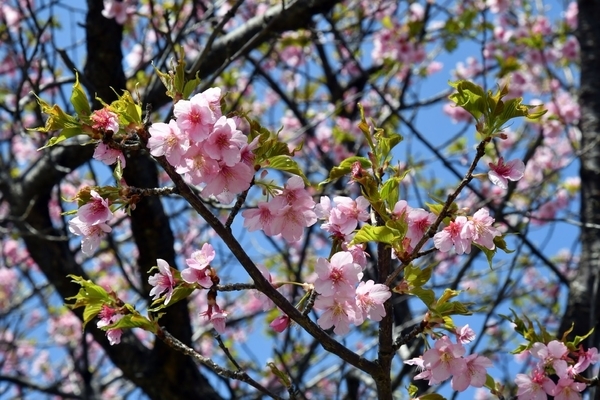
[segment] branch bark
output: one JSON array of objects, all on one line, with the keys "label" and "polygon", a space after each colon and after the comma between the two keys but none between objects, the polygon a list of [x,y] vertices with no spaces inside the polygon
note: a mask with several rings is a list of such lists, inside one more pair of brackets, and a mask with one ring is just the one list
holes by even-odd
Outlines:
[{"label": "branch bark", "polygon": [[[583,335],[594,327],[596,332],[585,341],[584,346],[597,346],[600,342],[600,319],[598,290],[600,282],[600,231],[591,225],[600,223],[600,147],[598,143],[600,139],[600,72],[600,26],[597,22],[597,17],[600,13],[600,4],[592,0],[581,0],[577,2],[579,7],[577,36],[580,44],[580,85],[579,102],[581,113],[580,125],[582,154],[580,159],[581,195],[581,256],[577,274],[570,284],[567,308],[562,319],[559,336],[574,324],[574,329],[571,335]],[[600,391],[596,390],[592,398],[600,399]]]}]

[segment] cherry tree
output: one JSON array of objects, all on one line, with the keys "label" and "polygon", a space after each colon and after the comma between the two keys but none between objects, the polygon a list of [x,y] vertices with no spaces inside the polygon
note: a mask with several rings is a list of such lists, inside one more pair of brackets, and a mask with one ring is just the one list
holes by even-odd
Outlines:
[{"label": "cherry tree", "polygon": [[448,2],[335,0],[257,1],[59,1],[0,1],[1,74],[0,215],[0,396],[72,398],[344,398],[417,399],[462,398],[576,399],[597,396],[596,273],[598,238],[597,54],[600,39],[595,2],[466,1]]}]

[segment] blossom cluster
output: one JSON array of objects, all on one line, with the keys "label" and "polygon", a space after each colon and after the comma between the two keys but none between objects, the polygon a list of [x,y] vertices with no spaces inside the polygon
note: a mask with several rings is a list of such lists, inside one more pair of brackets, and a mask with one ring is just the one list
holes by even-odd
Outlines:
[{"label": "blossom cluster", "polygon": [[[106,107],[95,111],[89,116],[92,123],[91,127],[94,133],[91,137],[95,137],[99,133],[101,138],[108,133],[113,134],[118,132],[120,128],[118,115]],[[115,163],[119,160],[122,168],[126,168],[126,159],[122,151],[111,147],[102,141],[97,144],[93,156],[93,158],[106,164],[111,165]]]},{"label": "blossom cluster", "polygon": [[465,357],[466,350],[464,344],[474,339],[474,332],[467,326],[456,330],[457,336],[457,343],[453,343],[449,337],[445,335],[438,339],[433,347],[424,352],[422,356],[405,361],[406,364],[415,365],[422,371],[414,379],[428,379],[430,385],[438,384],[452,377],[451,384],[453,390],[461,392],[465,390],[470,386],[480,388],[485,384],[487,374],[486,369],[492,366],[492,362],[486,357],[474,353]]},{"label": "blossom cluster", "polygon": [[362,267],[354,262],[352,253],[344,251],[334,254],[329,261],[324,258],[318,258],[315,270],[317,277],[313,284],[315,289],[319,294],[314,305],[315,309],[323,311],[317,322],[324,330],[334,327],[334,332],[339,335],[346,335],[350,329],[350,324],[361,325],[366,318],[379,322],[385,315],[384,303],[392,296],[388,286],[381,284],[375,284],[374,281],[360,282],[363,276]]},{"label": "blossom cluster", "polygon": [[[555,400],[578,400],[582,398],[581,392],[586,388],[586,384],[575,380],[575,377],[583,372],[592,364],[596,363],[600,358],[596,348],[590,348],[585,352],[581,347],[578,352],[570,353],[566,345],[554,339],[547,344],[538,342],[534,343],[529,351],[532,356],[539,360],[532,371],[530,375],[522,374],[516,374],[515,382],[518,388],[517,395],[519,400],[543,400],[553,395]],[[558,378],[557,382],[549,378],[550,374],[555,374]]]},{"label": "blossom cluster", "polygon": [[403,244],[405,251],[410,252],[418,242],[419,242],[436,218],[435,214],[428,212],[421,208],[411,208],[405,200],[401,200],[396,203],[392,212],[393,217],[399,220],[402,220],[407,223],[407,232]]},{"label": "blossom cluster", "polygon": [[91,257],[96,248],[97,249],[103,236],[107,233],[113,230],[106,222],[114,215],[110,209],[108,200],[103,198],[95,190],[90,190],[90,201],[78,209],[76,217],[69,221],[69,229],[74,235],[82,236],[81,247],[83,254]]},{"label": "blossom cluster", "polygon": [[[103,305],[101,310],[98,316],[99,320],[97,323],[97,328],[102,328],[113,324],[120,320],[123,316],[122,314],[118,313],[113,309],[106,305]],[[117,328],[115,329],[109,329],[105,332],[108,340],[111,345],[119,344],[121,339],[122,329]]]},{"label": "blossom cluster", "polygon": [[[180,274],[182,280],[188,284],[197,284],[204,288],[209,289],[218,281],[215,271],[209,266],[215,255],[214,247],[206,242],[201,249],[193,252],[190,258],[185,260],[187,267]],[[171,300],[175,288],[180,281],[174,276],[171,268],[165,260],[157,259],[157,264],[158,272],[148,278],[148,283],[153,287],[149,293],[154,301],[165,295],[164,304],[168,305]],[[219,306],[216,302],[216,294],[209,292],[209,299],[206,311],[201,314],[207,321],[211,323],[217,332],[223,333],[225,329],[225,321],[228,314],[223,310]]]},{"label": "blossom cluster", "polygon": [[253,153],[245,135],[238,129],[235,120],[222,115],[220,106],[221,88],[209,88],[203,92],[195,95],[189,100],[179,100],[174,106],[175,120],[171,120],[167,123],[155,123],[148,129],[150,136],[147,146],[154,157],[164,156],[171,165],[191,183],[195,185],[203,185],[202,194],[208,196],[213,195],[222,203],[231,203],[237,195],[249,188],[251,181],[254,176]]},{"label": "blossom cluster", "polygon": [[266,235],[271,236],[281,235],[286,241],[291,242],[299,241],[302,237],[304,228],[311,226],[317,221],[317,217],[314,211],[315,203],[309,193],[305,188],[304,182],[302,178],[298,176],[294,176],[289,178],[282,191],[273,197],[268,201],[262,201],[258,203],[257,208],[245,210],[241,213],[244,219],[244,226],[250,231],[263,230]]},{"label": "blossom cluster", "polygon": [[494,238],[501,235],[500,231],[493,227],[494,219],[489,215],[489,211],[486,208],[478,210],[472,217],[459,216],[442,230],[435,234],[433,238],[435,247],[443,252],[448,252],[454,247],[456,254],[460,255],[464,253],[470,254],[472,242],[491,250],[495,250]]}]

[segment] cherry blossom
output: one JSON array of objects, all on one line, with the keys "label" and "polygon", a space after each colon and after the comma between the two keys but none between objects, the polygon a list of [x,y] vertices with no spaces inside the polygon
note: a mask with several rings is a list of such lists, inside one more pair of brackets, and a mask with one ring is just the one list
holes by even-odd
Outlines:
[{"label": "cherry blossom", "polygon": [[243,226],[247,228],[250,232],[262,229],[267,236],[274,236],[280,233],[280,232],[274,230],[273,223],[275,218],[286,205],[286,200],[282,197],[277,197],[269,202],[262,201],[257,204],[257,208],[245,210],[242,213],[244,220]]},{"label": "cherry blossom", "polygon": [[286,199],[287,204],[291,205],[294,209],[306,209],[310,210],[314,209],[315,203],[310,194],[305,188],[304,180],[299,176],[294,175],[288,179],[280,196]]},{"label": "cherry blossom", "polygon": [[185,260],[188,267],[181,272],[181,278],[188,283],[197,283],[206,288],[210,288],[213,284],[212,275],[209,266],[210,262],[215,258],[215,252],[211,244],[205,243],[200,251],[198,250],[192,253],[191,258]]},{"label": "cherry blossom", "polygon": [[241,159],[241,149],[247,142],[247,138],[237,128],[233,119],[223,116],[215,122],[213,129],[208,136],[208,138],[202,143],[207,155],[215,160],[221,161],[226,165],[230,167],[236,165]]},{"label": "cherry blossom", "polygon": [[360,310],[362,311],[363,319],[369,318],[373,321],[381,321],[385,314],[385,310],[383,305],[392,295],[388,287],[383,284],[375,284],[373,280],[368,280],[368,281],[360,283],[356,289],[356,302]]},{"label": "cherry blossom", "polygon": [[208,182],[214,179],[220,170],[219,163],[208,155],[203,146],[199,144],[195,144],[190,147],[182,157],[181,165],[176,168],[176,172],[184,175],[192,184],[197,185]]},{"label": "cherry blossom", "polygon": [[416,245],[423,236],[429,227],[436,219],[436,215],[428,212],[421,208],[410,208],[407,215],[408,229],[406,234],[406,238],[408,238],[412,244]]},{"label": "cherry blossom", "polygon": [[441,231],[435,234],[433,238],[435,247],[442,252],[448,252],[454,246],[456,254],[460,255],[464,253],[469,254],[471,250],[471,240],[465,238],[460,235],[467,222],[467,218],[463,216],[458,216],[455,220],[450,222],[450,224]]},{"label": "cherry blossom", "polygon": [[179,128],[175,121],[171,120],[168,124],[160,122],[152,124],[148,130],[150,137],[147,142],[147,146],[150,150],[150,154],[156,157],[165,156],[168,162],[174,166],[179,166],[183,155],[187,152],[190,147],[190,143],[188,137]]},{"label": "cherry blossom", "polygon": [[580,373],[587,369],[590,364],[595,364],[600,358],[597,348],[591,347],[585,352],[581,347],[578,354],[579,358],[577,362],[574,366],[574,370],[576,373]]},{"label": "cherry blossom", "polygon": [[493,365],[492,361],[486,357],[475,354],[471,354],[465,358],[466,364],[466,371],[459,374],[455,374],[452,378],[451,385],[454,390],[461,392],[465,390],[470,386],[480,388],[485,384],[487,372],[486,369]]},{"label": "cherry blossom", "polygon": [[92,158],[102,162],[107,165],[111,165],[115,163],[119,160],[123,169],[126,167],[126,158],[120,150],[111,148],[107,144],[100,142],[96,147]]},{"label": "cherry blossom", "polygon": [[344,335],[348,333],[350,329],[350,324],[360,325],[363,322],[361,310],[359,310],[354,300],[349,298],[342,298],[327,296],[318,296],[314,305],[315,309],[324,311],[318,319],[317,322],[320,327],[324,329],[328,329],[334,326],[334,332],[338,335]]},{"label": "cherry blossom", "polygon": [[466,326],[461,327],[457,327],[455,331],[456,333],[458,342],[464,344],[468,343],[474,340],[475,338],[475,332],[470,328],[468,324],[464,325]]},{"label": "cherry blossom", "polygon": [[426,351],[423,355],[424,366],[431,371],[431,376],[437,381],[441,382],[447,379],[452,375],[457,375],[464,374],[467,369],[467,364],[463,356],[465,352],[465,348],[460,344],[455,344],[451,342],[448,336],[444,336],[435,342],[434,347]]},{"label": "cherry blossom", "polygon": [[103,108],[94,112],[89,116],[93,123],[92,126],[93,129],[98,130],[102,132],[111,132],[115,133],[119,131],[119,120],[118,115],[111,111],[106,107]]},{"label": "cherry blossom", "polygon": [[165,260],[161,259],[157,259],[157,266],[160,272],[148,277],[148,283],[153,287],[150,292],[150,296],[153,296],[152,300],[156,300],[161,296],[163,292],[166,292],[166,295],[164,303],[166,305],[170,302],[175,284],[175,281],[172,275],[171,269],[169,265]]},{"label": "cherry blossom", "polygon": [[111,227],[104,223],[100,223],[93,225],[88,224],[80,220],[78,216],[69,221],[69,229],[74,235],[82,236],[81,245],[82,253],[88,256],[92,256],[94,252],[98,247],[102,238],[103,238],[105,234],[112,231]]},{"label": "cherry blossom", "polygon": [[286,315],[281,315],[277,317],[269,324],[271,328],[275,331],[279,333],[283,332],[290,324],[290,318]]},{"label": "cherry blossom", "polygon": [[338,252],[333,255],[329,261],[324,258],[318,258],[315,270],[318,276],[317,280],[314,283],[315,290],[322,296],[334,296],[338,298],[346,297],[351,298],[356,294],[354,287],[360,280],[363,276],[362,269],[358,264],[354,263],[351,252]]},{"label": "cherry blossom", "polygon": [[516,181],[520,180],[524,176],[525,167],[524,163],[519,159],[515,159],[504,163],[504,159],[500,157],[497,163],[489,163],[490,170],[488,173],[489,178],[492,183],[504,189],[508,187],[507,180]]},{"label": "cherry blossom", "polygon": [[79,208],[77,212],[80,221],[89,225],[97,225],[105,222],[110,219],[113,215],[109,207],[108,200],[100,196],[95,190],[91,190],[90,193],[91,197],[89,202]]},{"label": "cherry blossom", "polygon": [[104,9],[102,10],[102,14],[105,18],[110,19],[115,19],[118,24],[123,25],[128,19],[136,10],[135,6],[127,0],[122,1],[116,0],[104,0]]},{"label": "cherry blossom", "polygon": [[[102,328],[113,324],[120,320],[123,316],[122,314],[118,314],[115,310],[104,304],[98,315],[99,320],[97,323],[97,328]],[[106,331],[106,335],[111,345],[119,344],[122,334],[122,330],[117,328],[118,329],[109,329]]]},{"label": "cherry blossom", "polygon": [[229,204],[234,200],[236,195],[241,193],[250,187],[251,181],[254,175],[254,170],[245,163],[241,162],[233,166],[228,166],[219,162],[219,170],[213,178],[206,185],[203,190],[203,195],[214,195],[220,201],[225,204]]},{"label": "cherry blossom", "polygon": [[545,374],[541,369],[534,369],[531,376],[523,374],[517,374],[515,380],[514,380],[518,388],[517,391],[518,400],[546,400],[548,394],[553,395],[556,384],[549,378]]},{"label": "cherry blossom", "polygon": [[280,233],[285,240],[289,242],[297,242],[303,237],[304,228],[313,225],[317,219],[314,211],[309,209],[299,210],[288,204],[287,204],[276,214],[272,222],[273,230]]},{"label": "cherry blossom", "polygon": [[211,132],[213,125],[217,120],[217,116],[203,93],[198,93],[189,100],[181,100],[176,103],[174,107],[173,112],[177,120],[177,124],[181,130],[185,132],[192,141],[201,142],[205,140]]},{"label": "cherry blossom", "polygon": [[558,381],[554,390],[552,394],[554,396],[554,400],[580,400],[582,397],[580,393],[587,387],[585,383],[577,382],[570,378],[561,377]]},{"label": "cherry blossom", "polygon": [[209,321],[208,322],[212,323],[214,329],[220,334],[224,333],[225,329],[226,318],[229,314],[223,310],[216,303],[212,305],[209,303],[207,310],[200,315]]},{"label": "cherry blossom", "polygon": [[488,209],[482,208],[475,213],[463,226],[460,234],[463,239],[471,241],[491,250],[495,249],[494,237],[501,236],[500,231],[493,227],[494,218],[490,217]]}]

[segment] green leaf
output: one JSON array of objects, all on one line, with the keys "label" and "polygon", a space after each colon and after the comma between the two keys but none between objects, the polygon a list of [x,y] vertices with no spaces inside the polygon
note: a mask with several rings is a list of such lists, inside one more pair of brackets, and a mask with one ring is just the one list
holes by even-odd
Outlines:
[{"label": "green leaf", "polygon": [[145,330],[153,333],[157,333],[157,328],[156,323],[147,319],[136,312],[137,313],[131,314],[127,314],[113,324],[100,328],[104,330],[117,329],[122,329],[141,328]]},{"label": "green leaf", "polygon": [[164,296],[161,297],[153,301],[152,305],[153,307],[149,309],[149,311],[156,312],[160,310],[164,309],[182,300],[188,298],[195,289],[196,288],[184,285],[179,285],[174,288],[170,301],[166,306],[164,303]]},{"label": "green leaf", "polygon": [[496,389],[496,383],[494,379],[488,374],[486,374],[486,380],[484,386],[489,389],[493,391],[497,390]]},{"label": "green leaf", "polygon": [[72,92],[70,100],[75,110],[80,118],[90,117],[91,113],[91,110],[86,93],[83,90],[79,82],[78,77],[78,73],[75,74],[76,80]]},{"label": "green leaf", "polygon": [[183,94],[182,92],[183,99],[188,99],[190,96],[196,89],[200,83],[201,79],[198,77],[198,73],[197,71],[195,78],[190,80],[186,82],[183,89]]},{"label": "green leaf", "polygon": [[288,172],[301,177],[304,181],[306,186],[310,186],[310,183],[300,168],[296,161],[287,155],[277,155],[266,160],[266,167],[287,172]]},{"label": "green leaf", "polygon": [[469,81],[464,80],[460,80],[455,82],[449,82],[449,85],[455,88],[457,92],[450,95],[449,99],[456,103],[456,105],[461,107],[467,111],[477,120],[486,112],[485,92],[481,87]]},{"label": "green leaf", "polygon": [[435,294],[433,290],[431,289],[424,289],[421,287],[417,287],[410,289],[408,292],[416,296],[423,301],[423,302],[428,308],[432,306],[434,304],[435,300]]},{"label": "green leaf", "polygon": [[382,187],[380,193],[381,198],[385,201],[389,208],[392,209],[399,198],[399,185],[403,178],[396,177],[392,177],[386,181]]},{"label": "green leaf", "polygon": [[581,342],[587,338],[594,332],[594,328],[591,328],[588,332],[588,333],[583,336],[581,336],[577,335],[571,343],[567,343],[569,344],[573,343],[572,344],[574,348],[577,348]]},{"label": "green leaf", "polygon": [[171,98],[175,98],[175,91],[174,78],[172,74],[161,72],[152,62],[152,68],[153,66],[155,72],[167,90],[166,91],[167,96]]},{"label": "green leaf", "polygon": [[382,162],[387,160],[388,156],[393,149],[396,145],[403,141],[403,136],[399,134],[395,133],[391,134],[385,134],[382,129],[377,137],[376,152]]},{"label": "green leaf", "polygon": [[433,268],[431,265],[423,269],[409,264],[404,271],[404,279],[408,282],[415,287],[421,287],[430,280],[432,274]]},{"label": "green leaf", "polygon": [[117,114],[119,117],[121,124],[126,126],[130,124],[141,125],[142,123],[142,108],[140,104],[136,103],[129,91],[124,90],[122,95],[120,95],[118,99],[114,101],[110,104],[109,109]]},{"label": "green leaf", "polygon": [[480,249],[486,256],[486,258],[488,262],[490,270],[493,270],[493,263],[492,263],[494,255],[496,254],[497,248],[493,250],[491,250],[483,246],[476,243],[473,243],[473,245]]},{"label": "green leaf", "polygon": [[427,394],[420,396],[419,395],[419,400],[446,400],[446,398],[441,395],[437,393],[429,393],[431,394]]},{"label": "green leaf", "polygon": [[356,244],[371,242],[378,242],[382,243],[391,244],[398,239],[398,232],[396,232],[386,226],[381,226],[363,225],[359,231],[357,231],[355,236],[351,243]]},{"label": "green leaf", "polygon": [[269,367],[271,371],[279,380],[286,388],[290,388],[292,385],[291,381],[288,375],[280,370],[273,362],[268,362],[267,365]]},{"label": "green leaf", "polygon": [[41,150],[55,145],[65,140],[83,133],[80,127],[75,127],[73,128],[69,128],[61,130],[59,135],[55,137],[50,138],[47,143],[47,144],[37,150]]},{"label": "green leaf", "polygon": [[495,246],[499,249],[504,251],[506,253],[512,253],[516,250],[511,250],[507,248],[506,242],[503,236],[496,236],[493,241],[494,241]]},{"label": "green leaf", "polygon": [[363,169],[370,169],[372,166],[371,161],[364,157],[356,156],[352,156],[342,161],[339,166],[335,167],[331,170],[328,178],[319,184],[321,186],[325,184],[338,179],[342,177],[351,173],[352,167],[355,162],[359,162]]},{"label": "green leaf", "polygon": [[65,299],[66,300],[74,300],[74,304],[67,304],[65,305],[71,309],[76,309],[81,307],[85,307],[83,312],[84,320],[83,327],[99,313],[103,305],[112,302],[112,301],[105,289],[100,286],[95,284],[88,280],[85,280],[81,277],[73,275],[68,275],[72,280],[72,282],[79,284],[81,288],[76,295]]}]

